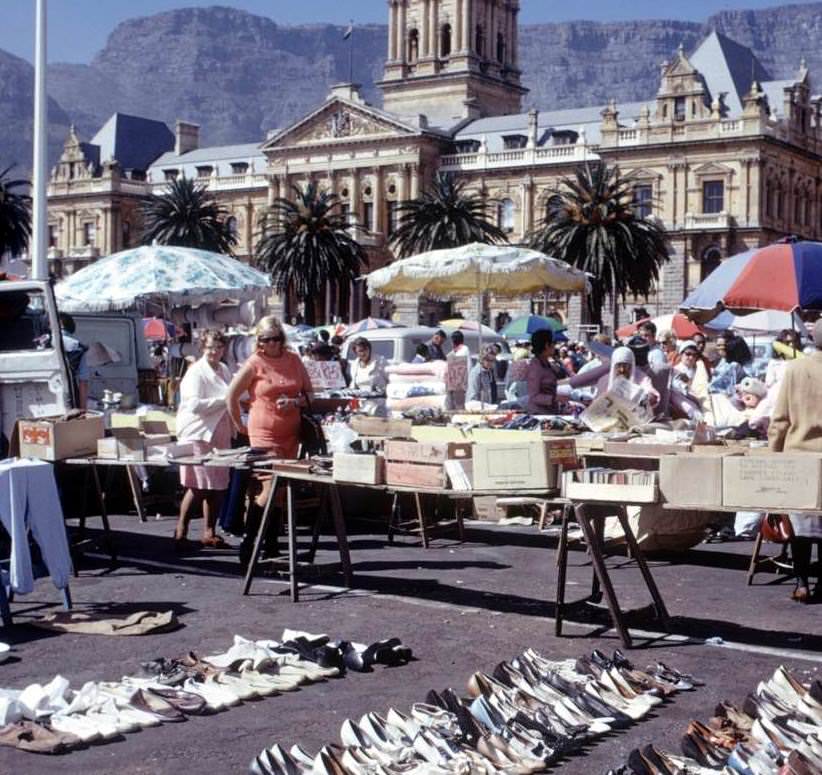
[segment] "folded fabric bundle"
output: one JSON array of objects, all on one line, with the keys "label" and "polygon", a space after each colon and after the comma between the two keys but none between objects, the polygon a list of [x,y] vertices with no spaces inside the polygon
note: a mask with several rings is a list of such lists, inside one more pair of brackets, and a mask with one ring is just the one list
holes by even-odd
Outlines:
[{"label": "folded fabric bundle", "polygon": [[112,617],[106,614],[98,614],[69,611],[62,611],[28,622],[36,627],[74,633],[126,636],[142,635],[175,629],[181,625],[171,610],[163,612],[139,611],[124,617]]},{"label": "folded fabric bundle", "polygon": [[386,373],[390,375],[409,375],[418,377],[431,378],[439,380],[444,380],[444,376],[447,369],[447,362],[438,360],[422,363],[406,363],[391,365],[386,368]]},{"label": "folded fabric bundle", "polygon": [[404,411],[415,408],[423,407],[445,410],[446,395],[434,395],[432,396],[422,396],[410,398],[395,399],[389,398],[386,403],[388,409],[394,411]]},{"label": "folded fabric bundle", "polygon": [[445,395],[445,382],[432,380],[428,381],[414,380],[415,381],[398,383],[390,382],[387,386],[387,397],[393,399],[400,399],[410,397],[432,395]]}]

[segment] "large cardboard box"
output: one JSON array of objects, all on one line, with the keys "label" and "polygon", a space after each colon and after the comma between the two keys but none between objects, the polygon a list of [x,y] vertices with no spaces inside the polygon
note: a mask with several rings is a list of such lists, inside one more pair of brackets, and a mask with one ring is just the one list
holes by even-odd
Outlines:
[{"label": "large cardboard box", "polygon": [[719,447],[717,452],[696,452],[683,454],[665,455],[660,458],[659,477],[659,490],[663,501],[676,506],[703,507],[721,507],[723,503],[723,456],[734,453]]},{"label": "large cardboard box", "polygon": [[447,477],[443,465],[429,465],[417,463],[393,461],[387,460],[385,466],[387,484],[424,489],[444,489],[447,485]]},{"label": "large cardboard box", "polygon": [[333,479],[336,481],[367,484],[382,484],[385,480],[385,459],[379,455],[344,453],[335,453],[333,459]]},{"label": "large cardboard box", "polygon": [[574,465],[576,461],[575,445],[573,439],[553,439],[544,441],[479,444],[474,445],[473,471],[474,475],[474,488],[478,490],[538,490],[553,489],[559,486],[559,465]]},{"label": "large cardboard box", "polygon": [[18,424],[20,444],[19,451],[20,456],[52,461],[75,457],[81,457],[97,454],[97,440],[103,438],[105,432],[102,414],[89,412],[83,417],[66,421],[58,417],[19,420]]},{"label": "large cardboard box", "polygon": [[433,443],[425,442],[387,440],[384,446],[386,460],[413,462],[432,464],[443,464],[446,460],[457,459],[469,459],[472,455],[472,442],[437,442]]},{"label": "large cardboard box", "polygon": [[567,472],[563,477],[562,493],[564,497],[577,501],[614,503],[625,504],[646,504],[657,503],[659,499],[659,491],[657,483],[641,484],[610,484],[579,482],[573,480],[573,472]]},{"label": "large cardboard box", "polygon": [[766,511],[783,511],[807,509],[822,509],[822,455],[778,453],[723,457],[723,506],[747,510]]},{"label": "large cardboard box", "polygon": [[139,429],[131,427],[112,428],[110,437],[97,440],[97,457],[104,459],[115,459],[132,462],[143,462],[146,458],[146,440]]}]

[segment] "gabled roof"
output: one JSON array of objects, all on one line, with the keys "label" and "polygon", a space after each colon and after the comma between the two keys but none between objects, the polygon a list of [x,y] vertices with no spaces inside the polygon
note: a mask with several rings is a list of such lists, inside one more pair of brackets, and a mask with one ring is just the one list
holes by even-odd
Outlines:
[{"label": "gabled roof", "polygon": [[174,135],[164,122],[158,121],[117,112],[111,116],[92,139],[91,143],[100,147],[100,162],[116,159],[123,170],[147,170],[151,163],[163,153],[174,148],[175,140]]},{"label": "gabled roof", "polygon": [[754,80],[762,82],[771,80],[771,76],[750,49],[714,30],[703,40],[689,58],[694,67],[700,72],[709,90],[712,101],[724,92],[724,100],[731,116],[742,113],[742,102],[744,95],[748,93]]}]

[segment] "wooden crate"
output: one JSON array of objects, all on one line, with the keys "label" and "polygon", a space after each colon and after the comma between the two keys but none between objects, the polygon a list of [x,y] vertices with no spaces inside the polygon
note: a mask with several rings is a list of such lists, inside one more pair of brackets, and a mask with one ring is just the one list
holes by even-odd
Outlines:
[{"label": "wooden crate", "polygon": [[350,422],[351,428],[361,436],[370,436],[392,438],[411,438],[413,426],[411,420],[373,417],[364,415],[353,415]]},{"label": "wooden crate", "polygon": [[335,453],[333,460],[333,481],[367,484],[382,484],[385,480],[385,462],[383,457],[376,455],[345,453]]},{"label": "wooden crate", "polygon": [[402,441],[388,440],[384,447],[386,459],[394,461],[407,462],[416,462],[430,464],[440,464],[449,459],[468,459],[472,457],[472,444],[468,442],[437,442],[431,443],[411,441]]},{"label": "wooden crate", "polygon": [[447,479],[444,468],[441,464],[437,465],[429,465],[418,463],[386,460],[386,482],[390,485],[397,485],[421,488],[433,488],[440,489],[446,487]]},{"label": "wooden crate", "polygon": [[563,496],[571,500],[589,502],[603,502],[625,504],[643,504],[659,502],[658,484],[641,485],[588,483],[574,482],[570,472],[563,476]]}]

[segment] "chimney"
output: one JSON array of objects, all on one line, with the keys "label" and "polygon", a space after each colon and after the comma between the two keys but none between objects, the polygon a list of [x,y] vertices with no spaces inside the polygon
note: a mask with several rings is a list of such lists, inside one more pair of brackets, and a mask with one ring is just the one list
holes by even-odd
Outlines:
[{"label": "chimney", "polygon": [[527,148],[536,148],[539,140],[538,132],[539,118],[539,111],[535,109],[531,109],[528,114],[528,135]]},{"label": "chimney", "polygon": [[200,125],[184,121],[177,119],[175,127],[175,155],[181,155],[199,148],[199,135]]}]

